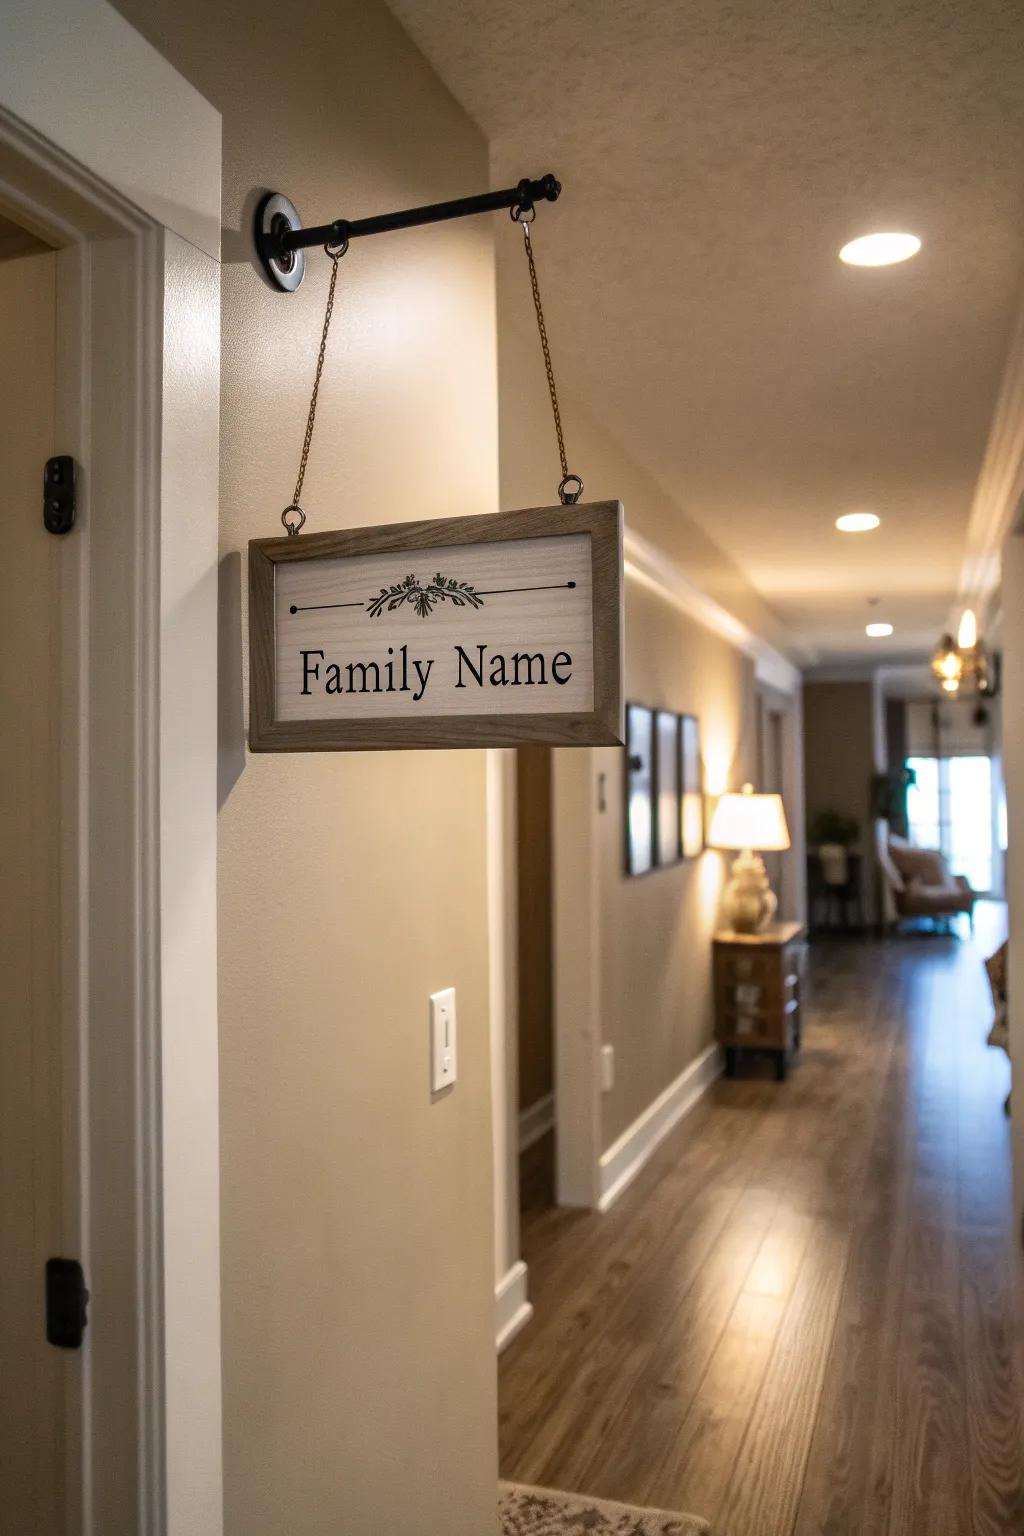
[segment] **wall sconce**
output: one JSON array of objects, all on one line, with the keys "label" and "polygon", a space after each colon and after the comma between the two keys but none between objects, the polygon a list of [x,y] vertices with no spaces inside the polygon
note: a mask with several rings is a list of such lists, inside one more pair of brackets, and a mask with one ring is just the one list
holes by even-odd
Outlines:
[{"label": "wall sconce", "polygon": [[956,640],[949,632],[942,636],[932,656],[931,670],[945,693],[955,697],[964,681],[972,681],[977,693],[984,697],[995,697],[999,690],[1000,666],[998,652],[990,657],[978,634],[977,620],[973,609],[965,609],[961,617]]},{"label": "wall sconce", "polygon": [[940,639],[931,660],[931,668],[934,675],[946,692],[955,693],[959,688],[963,673],[963,662],[952,634],[946,633]]}]

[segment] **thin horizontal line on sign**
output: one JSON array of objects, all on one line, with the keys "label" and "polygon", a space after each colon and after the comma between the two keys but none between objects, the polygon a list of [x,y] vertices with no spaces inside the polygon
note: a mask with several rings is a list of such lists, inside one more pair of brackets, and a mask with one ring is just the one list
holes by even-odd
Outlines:
[{"label": "thin horizontal line on sign", "polygon": [[[574,589],[578,583],[572,580],[565,583],[506,589],[485,589],[478,592],[476,596],[503,595],[536,591]],[[356,607],[362,608],[367,605],[361,602],[348,602],[317,605],[290,605],[289,612],[294,615],[299,612]]]},{"label": "thin horizontal line on sign", "polygon": [[366,605],[362,602],[349,602],[347,603],[340,603],[320,605],[306,605],[300,606],[294,605],[290,605],[289,612],[292,614],[302,611],[316,611],[322,609],[329,609],[353,607],[363,608]]},{"label": "thin horizontal line on sign", "polygon": [[478,592],[477,596],[498,595],[535,591],[551,590],[572,589],[578,584],[574,581],[563,583],[507,589],[485,589]]}]

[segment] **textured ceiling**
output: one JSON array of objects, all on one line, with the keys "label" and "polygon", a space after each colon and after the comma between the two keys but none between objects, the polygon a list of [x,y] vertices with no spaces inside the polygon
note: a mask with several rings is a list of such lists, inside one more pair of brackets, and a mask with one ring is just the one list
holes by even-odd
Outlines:
[{"label": "textured ceiling", "polygon": [[[695,0],[679,4],[632,0],[389,0],[392,9],[491,141],[495,185],[554,169],[566,188],[556,209],[540,211],[537,240],[560,378],[739,565],[799,640],[825,658],[863,653],[865,619],[884,616],[896,624],[894,651],[930,645],[955,592],[966,520],[1024,278],[1024,5],[1017,0],[832,0]],[[835,253],[853,235],[884,228],[910,229],[924,240],[923,254],[904,266],[880,270],[846,269]],[[836,514],[871,507],[885,519],[880,533],[857,539],[833,532]]]}]

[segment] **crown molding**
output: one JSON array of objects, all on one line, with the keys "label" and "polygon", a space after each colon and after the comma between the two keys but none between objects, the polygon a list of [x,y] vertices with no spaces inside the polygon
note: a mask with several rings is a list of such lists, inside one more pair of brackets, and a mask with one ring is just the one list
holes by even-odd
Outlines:
[{"label": "crown molding", "polygon": [[[1008,534],[1020,524],[1024,511],[1024,308],[1022,304],[1009,350],[969,517],[957,599],[957,616],[964,607],[973,607],[984,630],[990,629],[998,601],[1002,549]],[[955,630],[956,617],[952,617],[950,626]]]},{"label": "crown molding", "polygon": [[753,660],[757,679],[785,693],[796,693],[801,685],[801,671],[790,659],[707,594],[655,545],[627,527],[624,538],[625,572],[627,577],[647,587],[686,615],[729,642]]}]

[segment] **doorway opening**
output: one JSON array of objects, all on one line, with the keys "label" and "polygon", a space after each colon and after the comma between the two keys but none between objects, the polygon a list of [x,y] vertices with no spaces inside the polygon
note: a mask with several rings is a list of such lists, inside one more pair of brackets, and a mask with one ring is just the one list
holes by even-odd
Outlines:
[{"label": "doorway opening", "polygon": [[18,224],[0,214],[0,353],[8,378],[17,380],[0,415],[0,517],[5,553],[0,568],[0,688],[10,728],[0,733],[0,961],[0,1222],[5,1303],[0,1314],[0,1436],[4,1449],[4,1508],[13,1530],[70,1530],[66,1432],[81,1361],[79,1355],[48,1343],[43,1325],[46,1262],[65,1252],[65,1166],[73,1144],[73,1125],[66,1114],[62,968],[66,944],[63,917],[72,873],[62,860],[62,719],[60,689],[61,548],[43,526],[42,467],[56,451],[57,254]]},{"label": "doorway opening", "polygon": [[552,753],[550,747],[519,748],[516,761],[517,843],[517,949],[518,1011],[517,1038],[518,1082],[517,1088],[520,1215],[524,1225],[556,1203],[556,1149],[552,889]]},{"label": "doorway opening", "polygon": [[[196,233],[195,200],[166,194],[163,123],[201,186],[220,185],[220,144],[182,80],[137,51],[138,36],[110,9],[102,38],[83,23],[72,75],[34,68],[39,48],[17,27],[4,60],[0,129],[0,286],[17,271],[41,274],[35,302],[27,291],[8,304],[1,344],[17,394],[6,401],[0,446],[0,514],[4,528],[2,693],[13,725],[0,742],[6,808],[0,814],[0,1019],[0,1193],[5,1309],[0,1331],[0,1461],[19,1460],[16,1493],[5,1475],[3,1507],[19,1529],[48,1531],[220,1528],[219,1260],[217,1154],[215,908],[216,679],[202,678],[215,641],[219,269],[213,254],[153,218],[149,202]],[[52,456],[75,462],[75,521],[63,536],[44,531],[43,468]],[[122,142],[138,145],[129,197],[120,191],[126,167],[93,109],[116,74]],[[71,1312],[80,1320],[83,1285],[93,1296],[80,1349],[47,1344],[47,1330],[69,1340]],[[45,1272],[49,1258],[62,1259],[65,1309]],[[40,1419],[34,1400],[47,1391],[49,1407]],[[165,503],[190,517],[162,517]]]},{"label": "doorway opening", "polygon": [[[760,781],[757,787],[764,793],[784,794],[784,711],[767,698],[763,692],[759,695],[759,706],[757,715],[758,731],[758,760],[760,772]],[[773,890],[780,892],[783,876],[783,862],[781,853],[766,852],[762,857]]]}]

